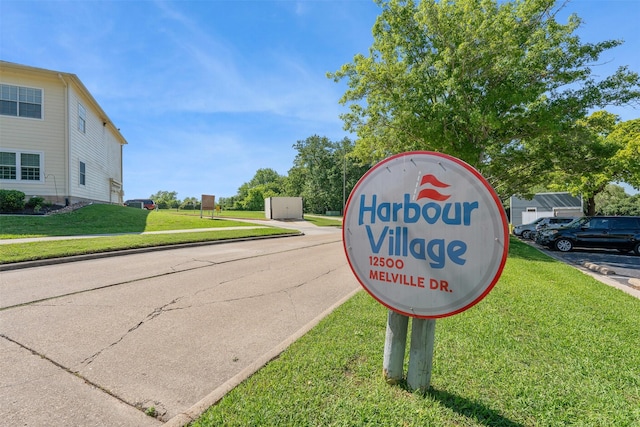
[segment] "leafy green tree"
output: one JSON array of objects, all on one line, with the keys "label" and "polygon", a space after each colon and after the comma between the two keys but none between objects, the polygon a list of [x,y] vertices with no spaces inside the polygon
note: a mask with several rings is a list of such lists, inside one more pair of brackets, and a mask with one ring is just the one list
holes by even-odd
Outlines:
[{"label": "leafy green tree", "polygon": [[368,164],[396,153],[412,150],[431,150],[447,153],[463,159],[480,170],[502,196],[522,193],[540,181],[541,174],[553,167],[554,149],[565,142],[574,131],[576,121],[582,119],[595,107],[611,105],[637,104],[640,97],[640,77],[623,66],[612,75],[597,81],[590,71],[602,53],[621,44],[617,39],[595,43],[582,43],[574,33],[583,21],[573,14],[564,25],[556,20],[556,0],[499,1],[495,0],[420,1],[404,0],[377,0],[382,10],[373,28],[374,41],[367,56],[358,53],[351,62],[328,76],[336,81],[346,80],[348,88],[339,102],[350,107],[350,111],[342,116],[346,129],[357,133],[355,155]]},{"label": "leafy green tree", "polygon": [[596,214],[601,215],[640,215],[640,193],[630,197],[625,191],[623,187],[614,184],[610,184],[600,193],[595,197],[596,209]]},{"label": "leafy green tree", "polygon": [[243,184],[238,190],[235,202],[236,209],[251,210],[264,210],[264,198],[283,195],[284,191],[284,184],[285,178],[272,169],[267,168],[257,170],[253,178],[248,182]]},{"label": "leafy green tree", "polygon": [[618,141],[606,138],[616,126],[617,116],[604,111],[599,111],[594,113],[586,119],[577,121],[571,132],[567,132],[564,143],[558,144],[553,152],[555,160],[549,169],[548,180],[552,189],[583,195],[587,215],[594,215],[596,210],[595,197],[606,188],[608,184],[618,176],[615,164],[611,160],[622,147]]},{"label": "leafy green tree", "polygon": [[271,187],[267,184],[260,184],[249,189],[247,195],[242,202],[242,209],[252,211],[257,211],[264,210],[265,206],[264,200],[269,197],[281,196],[282,194],[277,192]]},{"label": "leafy green tree", "polygon": [[612,159],[617,176],[617,180],[625,182],[640,190],[640,118],[638,119],[623,122],[616,125],[613,131],[607,136],[608,140],[614,141],[619,144],[621,148]]},{"label": "leafy green tree", "polygon": [[201,205],[200,200],[194,197],[187,197],[182,201],[180,205],[180,209],[190,210],[199,209]]},{"label": "leafy green tree", "polygon": [[556,159],[551,168],[547,179],[552,189],[569,192],[582,195],[585,202],[587,215],[595,215],[597,207],[596,198],[612,182],[635,182],[636,185],[640,184],[640,145],[638,141],[640,134],[640,120],[618,123],[618,116],[604,111],[598,111],[585,119],[576,121],[573,132],[568,133],[563,144],[558,144],[553,152]]},{"label": "leafy green tree", "polygon": [[303,197],[306,211],[314,213],[324,213],[328,211],[342,211],[345,199],[360,178],[369,167],[361,165],[350,156],[354,148],[354,143],[345,137],[342,141],[334,142],[325,137],[314,135],[298,142],[293,146],[298,152],[288,175],[286,189],[288,195]]},{"label": "leafy green tree", "polygon": [[159,209],[178,208],[180,204],[179,200],[177,198],[177,192],[173,191],[165,191],[161,190],[156,193],[151,195],[150,198],[154,200]]},{"label": "leafy green tree", "polygon": [[236,208],[236,200],[237,196],[233,196],[229,197],[221,197],[218,201],[217,203],[219,204],[221,209],[226,210],[231,210],[235,208]]}]

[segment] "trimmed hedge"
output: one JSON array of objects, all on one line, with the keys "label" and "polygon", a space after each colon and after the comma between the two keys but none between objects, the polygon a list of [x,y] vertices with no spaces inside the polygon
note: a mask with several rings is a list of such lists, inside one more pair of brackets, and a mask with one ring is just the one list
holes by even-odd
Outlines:
[{"label": "trimmed hedge", "polygon": [[4,190],[0,189],[0,212],[13,212],[22,210],[25,206],[25,193],[17,190]]}]

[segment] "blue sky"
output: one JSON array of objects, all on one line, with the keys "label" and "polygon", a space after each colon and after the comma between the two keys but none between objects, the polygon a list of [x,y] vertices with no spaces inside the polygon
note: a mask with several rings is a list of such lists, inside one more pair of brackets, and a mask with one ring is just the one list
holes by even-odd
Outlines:
[{"label": "blue sky", "polygon": [[[211,193],[221,198],[235,195],[239,186],[251,179],[259,168],[271,168],[286,176],[296,154],[294,143],[316,134],[336,141],[348,136],[338,115],[346,110],[337,103],[346,87],[325,77],[360,53],[366,54],[372,42],[371,29],[380,10],[371,0],[206,0],[156,1],[150,0],[78,1],[54,0],[0,0],[0,59],[21,64],[77,74],[129,143],[124,149],[124,198],[146,197],[160,190],[177,191],[179,200]],[[640,0],[573,0],[563,9],[562,16],[575,12],[586,21],[578,33],[585,43],[622,38],[624,45],[605,53],[594,73],[607,76],[622,64],[640,73]],[[640,117],[640,110],[629,107],[608,109],[626,121]]]}]

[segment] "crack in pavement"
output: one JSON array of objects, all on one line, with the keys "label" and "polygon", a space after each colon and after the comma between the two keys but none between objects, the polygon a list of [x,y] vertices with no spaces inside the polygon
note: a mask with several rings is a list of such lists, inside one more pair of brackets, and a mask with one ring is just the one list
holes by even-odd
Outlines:
[{"label": "crack in pavement", "polygon": [[138,329],[147,322],[156,318],[165,312],[190,308],[188,307],[184,307],[169,309],[166,308],[176,303],[184,297],[179,297],[174,299],[170,302],[160,307],[157,307],[142,320],[132,327],[118,339],[80,362],[80,365],[85,367],[89,365],[104,352],[109,349],[112,348],[121,342],[130,334]]},{"label": "crack in pavement", "polygon": [[[308,280],[291,286],[286,288],[268,292],[246,296],[221,300],[217,300],[208,302],[204,302],[199,304],[194,304],[193,307],[200,307],[210,305],[223,303],[240,301],[253,299],[276,294],[287,293],[292,290],[294,290],[306,285],[318,279],[328,275],[338,270],[336,267],[335,269],[331,269],[312,278]],[[202,289],[197,291],[194,295],[207,291],[211,288],[206,289]],[[224,282],[220,282],[215,285],[219,285]],[[223,283],[229,283],[229,281]]]},{"label": "crack in pavement", "polygon": [[77,372],[69,368],[47,356],[5,335],[0,333],[0,337],[12,343],[29,352],[33,355],[39,357],[65,372],[81,380],[88,385],[110,396],[126,405],[134,408],[140,410],[136,405],[129,402],[107,389],[83,376]]},{"label": "crack in pavement", "polygon": [[[207,268],[220,265],[254,258],[267,256],[294,251],[301,248],[290,248],[285,250],[256,254],[251,254],[246,256],[218,262],[193,259],[193,261],[208,263],[206,264],[180,270],[175,270],[173,266],[172,270],[154,275],[122,281],[96,287],[48,297],[4,307],[0,307],[0,312],[7,310],[67,297],[104,289],[138,282],[170,275],[183,273],[203,268]],[[301,249],[307,249],[328,244],[337,243],[334,241],[329,242],[324,242],[308,246]]]}]

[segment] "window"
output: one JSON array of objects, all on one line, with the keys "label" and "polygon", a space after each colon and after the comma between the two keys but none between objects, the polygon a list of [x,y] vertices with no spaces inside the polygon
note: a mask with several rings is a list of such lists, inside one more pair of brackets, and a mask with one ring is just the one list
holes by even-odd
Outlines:
[{"label": "window", "polygon": [[80,185],[86,185],[86,167],[85,163],[81,161],[79,164],[79,181]]},{"label": "window", "polygon": [[40,180],[40,154],[21,153],[21,179],[24,180],[34,181],[35,180]]},{"label": "window", "polygon": [[42,119],[42,90],[33,88],[24,87],[2,84],[0,84],[0,114],[11,116]]},{"label": "window", "polygon": [[42,181],[43,155],[39,153],[12,151],[0,151],[0,180],[31,181]]},{"label": "window", "polygon": [[86,109],[80,104],[78,104],[78,130],[83,133],[85,133],[86,129]]},{"label": "window", "polygon": [[622,218],[617,218],[613,220],[613,229],[640,229],[640,219],[634,218],[624,218],[620,217]]},{"label": "window", "polygon": [[0,152],[0,179],[15,180],[16,178],[16,153],[10,152]]}]

